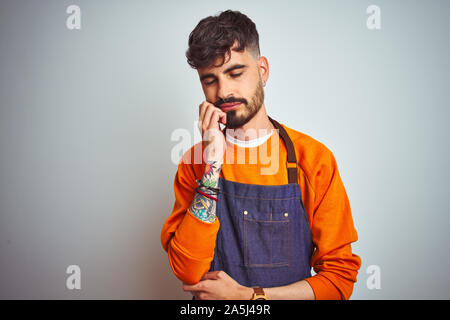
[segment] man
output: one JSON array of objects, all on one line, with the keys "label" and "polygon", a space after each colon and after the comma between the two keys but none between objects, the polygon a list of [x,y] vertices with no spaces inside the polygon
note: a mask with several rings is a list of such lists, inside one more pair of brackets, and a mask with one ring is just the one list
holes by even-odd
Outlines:
[{"label": "man", "polygon": [[[186,54],[189,64],[197,70],[206,100],[199,107],[199,126],[203,139],[182,156],[174,182],[175,203],[171,214],[163,226],[161,240],[174,273],[183,283],[183,289],[193,294],[196,299],[349,299],[362,261],[352,252],[351,243],[357,240],[357,234],[353,224],[349,201],[338,171],[335,158],[328,148],[309,136],[282,125],[267,115],[264,103],[264,87],[269,77],[268,60],[259,52],[259,37],[254,23],[243,13],[228,10],[200,21],[189,37],[189,47]],[[263,172],[269,162],[276,162],[275,170]],[[311,277],[311,266],[317,274]],[[220,123],[227,129],[220,130]],[[196,161],[200,152],[201,161]]]}]

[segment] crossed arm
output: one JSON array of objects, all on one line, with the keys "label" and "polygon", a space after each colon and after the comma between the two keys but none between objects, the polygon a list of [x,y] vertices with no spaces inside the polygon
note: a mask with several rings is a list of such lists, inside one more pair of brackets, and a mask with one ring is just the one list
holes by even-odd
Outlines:
[{"label": "crossed arm", "polygon": [[[213,271],[211,272],[207,272],[198,283],[193,285],[183,284],[183,290],[192,293],[196,299],[203,300],[250,300],[253,295],[253,289],[241,285],[233,279],[224,271]],[[313,290],[307,281],[303,280],[285,286],[268,288],[264,288],[267,298],[271,300],[280,300],[284,299],[301,300],[314,300],[315,298]]]}]

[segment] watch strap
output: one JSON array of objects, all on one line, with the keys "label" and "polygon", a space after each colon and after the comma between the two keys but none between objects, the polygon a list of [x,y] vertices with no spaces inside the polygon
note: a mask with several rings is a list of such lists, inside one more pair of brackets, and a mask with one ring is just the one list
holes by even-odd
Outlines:
[{"label": "watch strap", "polygon": [[264,291],[262,287],[255,287],[253,288],[254,292],[252,299],[253,300],[267,300],[267,298]]}]

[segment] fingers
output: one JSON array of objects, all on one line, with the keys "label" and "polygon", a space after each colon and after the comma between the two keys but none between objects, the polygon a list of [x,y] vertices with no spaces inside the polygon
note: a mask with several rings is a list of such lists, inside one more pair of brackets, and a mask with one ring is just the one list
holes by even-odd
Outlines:
[{"label": "fingers", "polygon": [[202,126],[203,132],[209,129],[210,127],[211,117],[213,114],[215,110],[212,108],[216,108],[213,106],[208,106],[206,111],[202,122]]},{"label": "fingers", "polygon": [[214,280],[219,279],[220,275],[221,275],[222,271],[213,271],[205,273],[201,279],[202,280]]},{"label": "fingers", "polygon": [[228,288],[236,287],[236,285],[239,286],[239,284],[234,280],[224,271],[220,270],[221,271],[214,271],[205,273],[199,282],[195,284],[191,285],[183,283],[183,289],[185,292],[189,292],[199,300],[212,299],[222,299],[227,297],[227,294],[224,295],[224,291]]},{"label": "fingers", "polygon": [[225,125],[226,123],[226,118],[227,120],[226,114],[225,112],[221,112],[219,115],[220,122]]},{"label": "fingers", "polygon": [[196,299],[197,300],[206,300],[213,299],[213,297],[212,293],[214,290],[211,286],[211,281],[213,280],[205,280],[193,285],[186,285],[188,284],[183,285],[183,290],[192,294]]},{"label": "fingers", "polygon": [[202,134],[209,129],[214,128],[220,128],[218,124],[220,122],[226,125],[226,113],[221,110],[205,100],[199,107],[199,120],[198,127]]},{"label": "fingers", "polygon": [[183,290],[191,292],[191,293],[208,291],[208,289],[210,286],[210,281],[212,280],[203,280],[205,281],[201,281],[196,284],[192,285],[184,284],[183,286]]},{"label": "fingers", "polygon": [[201,103],[199,107],[199,119],[203,119],[205,111],[206,111],[207,103],[206,101],[205,101]]},{"label": "fingers", "polygon": [[215,111],[214,110],[212,116],[211,114],[210,122],[208,123],[211,125],[207,127],[209,128],[220,128],[218,124],[219,124],[219,112]]},{"label": "fingers", "polygon": [[203,103],[199,105],[199,118],[198,127],[201,133],[202,133],[202,128],[204,115],[206,111],[207,104],[204,102]]},{"label": "fingers", "polygon": [[205,100],[201,105],[200,103],[199,110],[199,122],[203,122],[203,120],[205,113],[207,109],[208,104]]}]

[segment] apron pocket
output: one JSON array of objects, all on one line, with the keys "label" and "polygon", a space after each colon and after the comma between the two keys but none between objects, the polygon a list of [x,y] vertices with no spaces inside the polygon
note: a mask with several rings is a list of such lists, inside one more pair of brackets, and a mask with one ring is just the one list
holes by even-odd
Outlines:
[{"label": "apron pocket", "polygon": [[271,220],[255,220],[244,217],[244,265],[250,267],[272,267],[289,266],[289,219],[277,221]]}]

